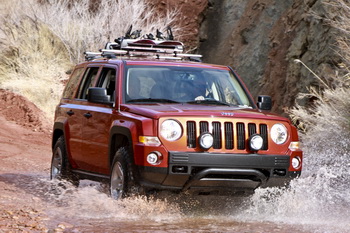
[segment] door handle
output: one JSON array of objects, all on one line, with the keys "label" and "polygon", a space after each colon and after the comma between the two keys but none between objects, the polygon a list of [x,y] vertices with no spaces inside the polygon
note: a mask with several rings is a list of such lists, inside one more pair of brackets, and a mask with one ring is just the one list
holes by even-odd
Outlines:
[{"label": "door handle", "polygon": [[85,113],[84,116],[85,117],[88,119],[92,117],[92,114],[88,112],[89,113]]},{"label": "door handle", "polygon": [[74,115],[74,112],[72,110],[70,110],[65,113],[68,113],[66,114],[70,116]]}]

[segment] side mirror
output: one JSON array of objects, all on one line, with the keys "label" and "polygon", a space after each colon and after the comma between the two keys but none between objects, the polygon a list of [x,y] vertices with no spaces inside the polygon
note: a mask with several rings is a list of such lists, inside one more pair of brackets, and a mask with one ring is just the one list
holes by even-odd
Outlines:
[{"label": "side mirror", "polygon": [[270,96],[260,95],[262,96],[258,96],[258,100],[257,105],[260,110],[265,110],[270,111],[272,108],[272,100]]},{"label": "side mirror", "polygon": [[107,92],[106,88],[96,87],[90,87],[88,90],[87,99],[89,102],[105,104],[112,104],[111,99],[109,95],[107,95]]}]

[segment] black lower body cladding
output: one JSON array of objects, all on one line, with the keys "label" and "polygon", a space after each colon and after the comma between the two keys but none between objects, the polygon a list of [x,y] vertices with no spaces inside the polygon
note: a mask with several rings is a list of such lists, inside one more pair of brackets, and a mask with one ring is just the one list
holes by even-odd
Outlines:
[{"label": "black lower body cladding", "polygon": [[290,164],[290,157],[281,155],[238,154],[202,153],[169,152],[169,168],[145,167],[140,167],[141,183],[147,187],[161,189],[180,190],[184,191],[191,190],[227,190],[242,189],[253,190],[259,187],[264,187],[283,186],[288,185],[291,180],[301,175],[300,172],[292,172],[288,171]]}]

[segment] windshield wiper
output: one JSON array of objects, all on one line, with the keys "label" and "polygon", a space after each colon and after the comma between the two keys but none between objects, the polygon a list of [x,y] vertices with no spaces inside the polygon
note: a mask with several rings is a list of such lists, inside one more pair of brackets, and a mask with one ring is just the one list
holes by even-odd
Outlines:
[{"label": "windshield wiper", "polygon": [[223,102],[213,99],[207,99],[203,100],[199,100],[189,101],[185,103],[192,104],[211,104],[218,105],[231,106],[230,104]]},{"label": "windshield wiper", "polygon": [[127,103],[143,102],[152,103],[179,103],[179,102],[172,100],[168,99],[164,99],[148,98],[138,98],[140,99],[136,99],[128,100]]}]

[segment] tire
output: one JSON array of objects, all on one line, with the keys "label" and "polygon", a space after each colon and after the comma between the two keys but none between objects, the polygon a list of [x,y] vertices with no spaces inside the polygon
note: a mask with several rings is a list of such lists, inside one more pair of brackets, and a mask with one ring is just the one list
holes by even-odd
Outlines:
[{"label": "tire", "polygon": [[122,147],[116,153],[112,165],[110,176],[110,194],[112,198],[118,200],[127,197],[134,189],[135,191],[137,186],[134,177],[131,160],[130,156],[126,148]]},{"label": "tire", "polygon": [[64,180],[68,181],[74,185],[74,186],[78,186],[79,184],[79,179],[76,175],[72,173],[70,165],[68,161],[64,137],[60,136],[57,141],[54,147],[52,157],[50,175],[50,179],[53,180]]}]

